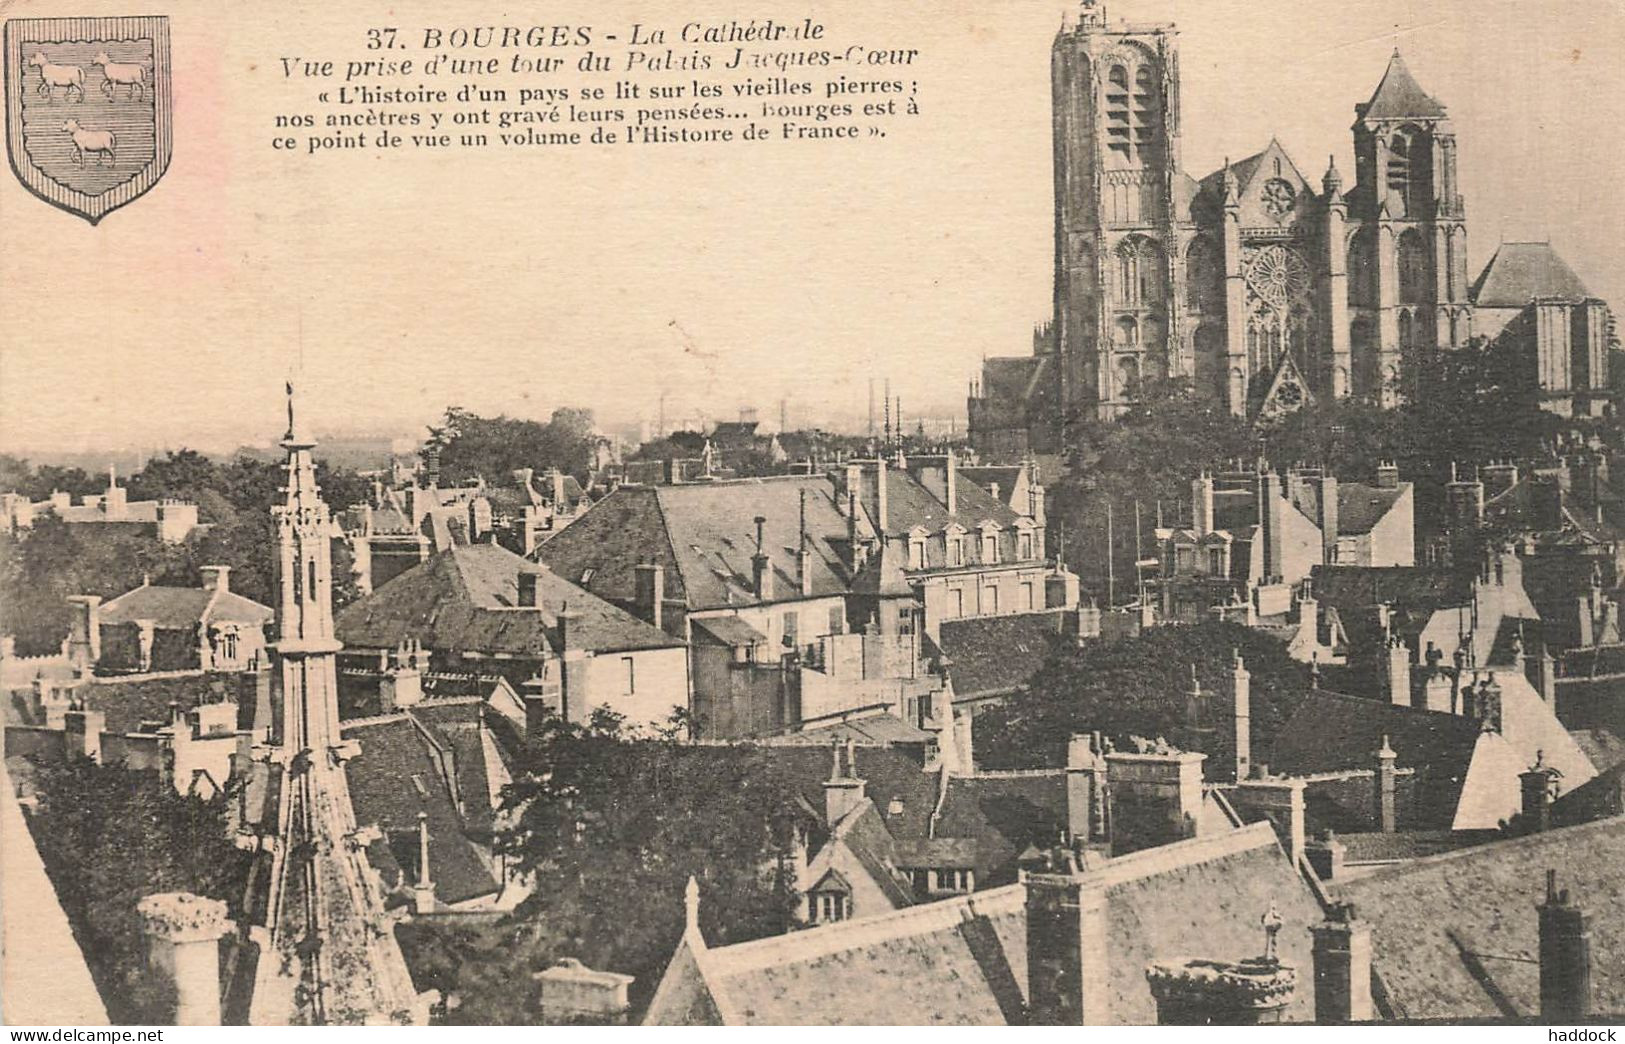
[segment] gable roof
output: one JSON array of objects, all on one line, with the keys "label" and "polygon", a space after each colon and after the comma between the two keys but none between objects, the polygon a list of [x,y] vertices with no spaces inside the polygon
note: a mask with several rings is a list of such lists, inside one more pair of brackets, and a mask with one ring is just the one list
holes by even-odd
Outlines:
[{"label": "gable roof", "polygon": [[[76,688],[74,695],[90,710],[102,712],[105,716],[104,731],[116,734],[127,734],[169,725],[172,702],[184,713],[200,705],[222,702],[238,696],[229,675],[196,673],[161,677],[97,678]],[[239,721],[246,727],[244,719],[252,714],[253,707],[239,702]]]},{"label": "gable roof", "polygon": [[1536,298],[1558,298],[1576,301],[1592,298],[1592,293],[1549,243],[1521,242],[1501,244],[1469,291],[1475,306],[1485,308],[1523,308]]},{"label": "gable roof", "polygon": [[[682,642],[602,600],[556,574],[495,544],[461,545],[435,555],[343,609],[334,621],[338,639],[351,648],[393,649],[409,637],[430,649],[542,658],[555,655],[561,647],[557,615],[566,607],[580,615],[579,632],[584,648],[599,652],[675,647]],[[518,574],[535,575],[538,607],[529,610],[518,606]]]},{"label": "gable roof", "polygon": [[1419,860],[1330,886],[1335,899],[1354,901],[1361,917],[1372,924],[1373,963],[1393,1018],[1535,1017],[1539,1015],[1538,921],[1536,908],[1544,898],[1546,870],[1557,869],[1559,887],[1569,890],[1575,903],[1591,915],[1593,1011],[1625,1011],[1625,899],[1618,868],[1625,863],[1625,817],[1551,831]]},{"label": "gable roof", "polygon": [[1370,100],[1358,109],[1359,115],[1366,119],[1443,118],[1446,114],[1445,107],[1424,91],[1412,76],[1397,47],[1385,72]]},{"label": "gable roof", "polygon": [[[686,996],[681,979],[698,976],[703,992],[723,1001],[713,1009],[721,1021],[757,1025],[1002,1025],[1023,1022],[1028,982],[1025,902],[1028,885],[1019,884],[783,936],[712,949],[685,942],[660,986],[648,1022],[680,1017],[685,1009],[664,1007],[662,997]],[[1107,986],[1112,1023],[1153,1025],[1157,1014],[1143,971],[1149,960],[1190,952],[1231,959],[1255,954],[1262,941],[1256,922],[1273,903],[1288,927],[1278,935],[1282,961],[1310,968],[1308,927],[1321,918],[1320,904],[1283,855],[1271,826],[1260,824],[1134,853],[1083,873],[1083,883],[1103,889],[1107,902],[1107,967],[1084,972]],[[1313,990],[1299,990],[1288,1011],[1289,1021],[1309,1019]]]},{"label": "gable roof", "polygon": [[1296,775],[1373,767],[1385,737],[1397,755],[1396,766],[1416,769],[1415,808],[1399,810],[1402,817],[1410,810],[1410,821],[1400,823],[1407,828],[1451,828],[1481,732],[1479,722],[1468,717],[1391,704],[1385,701],[1313,691],[1308,693],[1274,738],[1270,766],[1273,771]]},{"label": "gable roof", "polygon": [[200,588],[143,585],[113,599],[100,607],[99,619],[102,624],[125,624],[143,620],[150,621],[159,629],[185,629],[195,627],[201,622],[229,622],[263,626],[274,619],[274,611],[268,607],[230,591],[216,592]]}]

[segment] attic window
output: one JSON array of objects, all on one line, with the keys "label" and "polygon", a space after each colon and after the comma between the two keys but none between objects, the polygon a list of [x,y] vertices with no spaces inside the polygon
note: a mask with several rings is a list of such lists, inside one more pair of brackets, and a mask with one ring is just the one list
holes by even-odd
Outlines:
[{"label": "attic window", "polygon": [[808,897],[808,906],[809,922],[814,925],[831,923],[851,919],[851,898],[849,893],[836,890],[821,890],[810,893]]},{"label": "attic window", "polygon": [[579,584],[584,586],[590,582],[594,576],[595,570],[593,567],[588,567],[582,570],[580,577]]},{"label": "attic window", "polygon": [[411,777],[412,784],[417,791],[420,799],[427,800],[429,793],[421,774],[413,774]]}]

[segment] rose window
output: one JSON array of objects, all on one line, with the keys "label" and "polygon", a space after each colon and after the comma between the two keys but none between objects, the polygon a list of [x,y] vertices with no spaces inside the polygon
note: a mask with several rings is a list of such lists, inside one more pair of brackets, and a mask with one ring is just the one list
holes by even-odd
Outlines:
[{"label": "rose window", "polygon": [[1280,245],[1271,245],[1260,250],[1251,258],[1246,271],[1247,283],[1257,297],[1277,311],[1285,311],[1289,304],[1303,296],[1310,285],[1310,271],[1300,255]]}]

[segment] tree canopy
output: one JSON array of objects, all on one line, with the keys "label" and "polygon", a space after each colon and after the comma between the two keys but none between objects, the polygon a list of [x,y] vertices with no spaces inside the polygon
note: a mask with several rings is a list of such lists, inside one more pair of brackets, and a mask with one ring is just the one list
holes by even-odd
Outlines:
[{"label": "tree canopy", "polygon": [[534,889],[508,925],[493,930],[525,950],[521,958],[503,949],[490,957],[503,963],[497,974],[462,957],[491,946],[481,933],[447,937],[427,966],[450,978],[440,987],[460,994],[463,1021],[501,1021],[514,1015],[511,995],[519,981],[529,990],[529,972],[573,956],[591,967],[634,975],[634,1004],[648,998],[685,929],[685,885],[691,875],[700,883],[702,928],[710,944],[721,945],[784,932],[794,923],[793,860],[798,829],[812,824],[793,782],[758,748],[690,745],[677,741],[678,725],[660,736],[630,732],[620,717],[601,710],[585,725],[554,721],[536,736],[505,795],[504,806],[516,819],[498,844],[512,865],[534,877]]},{"label": "tree canopy", "polygon": [[513,472],[527,468],[539,472],[555,468],[585,481],[589,470],[596,436],[591,412],[567,407],[555,410],[547,423],[505,416],[485,417],[459,407],[448,407],[440,426],[431,428],[425,450],[438,452],[441,485],[466,484],[482,477],[488,483],[505,483]]},{"label": "tree canopy", "polygon": [[229,798],[223,795],[208,801],[181,795],[152,772],[134,772],[78,757],[66,763],[43,763],[37,778],[41,799],[31,818],[31,833],[113,1024],[164,1024],[173,1020],[173,995],[146,970],[146,947],[137,903],[147,895],[180,890],[225,901],[231,918],[240,916],[250,857],[232,844],[228,823]]},{"label": "tree canopy", "polygon": [[[1164,738],[1178,747],[1208,754],[1207,777],[1220,780],[1231,772],[1234,756],[1232,654],[1239,651],[1249,672],[1253,753],[1254,761],[1267,761],[1270,742],[1301,700],[1308,683],[1308,669],[1287,657],[1284,644],[1267,634],[1233,623],[1207,622],[1195,625],[1154,628],[1132,638],[1115,641],[1093,639],[1080,646],[1057,642],[1029,687],[979,715],[975,723],[977,764],[990,770],[1064,766],[1069,736],[1098,731],[1125,750],[1131,737]],[[1191,720],[1192,666],[1204,696],[1199,717]]]}]

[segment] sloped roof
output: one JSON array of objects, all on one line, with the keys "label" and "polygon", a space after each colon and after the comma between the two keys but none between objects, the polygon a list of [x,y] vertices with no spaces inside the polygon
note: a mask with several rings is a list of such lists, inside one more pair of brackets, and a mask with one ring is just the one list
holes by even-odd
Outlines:
[{"label": "sloped roof", "polygon": [[[579,632],[584,648],[599,652],[673,647],[681,641],[617,608],[550,571],[494,544],[456,546],[409,570],[339,612],[335,625],[338,638],[352,648],[392,649],[410,637],[429,649],[499,653],[538,658],[554,655],[559,648],[558,615],[565,607],[580,615]],[[536,576],[538,608],[518,607],[518,575],[522,572]]]},{"label": "sloped roof", "polygon": [[104,624],[124,624],[144,620],[152,621],[159,629],[184,629],[196,626],[201,621],[264,625],[274,619],[274,610],[231,591],[213,592],[200,588],[143,585],[109,601],[100,607],[100,621]]},{"label": "sloped roof", "polygon": [[1360,109],[1360,115],[1368,119],[1441,118],[1446,115],[1444,107],[1419,86],[1396,48],[1388,66],[1371,99]]},{"label": "sloped roof", "polygon": [[1608,771],[1618,765],[1625,764],[1625,741],[1606,728],[1570,730],[1571,735],[1600,774]]},{"label": "sloped roof", "polygon": [[1445,829],[1452,825],[1480,733],[1480,723],[1468,717],[1396,705],[1382,701],[1315,691],[1306,693],[1299,707],[1278,732],[1274,740],[1270,769],[1293,776],[1347,769],[1371,769],[1385,736],[1397,756],[1396,767],[1416,769],[1416,804],[1408,827]]},{"label": "sloped roof", "polygon": [[664,567],[666,598],[684,601],[690,610],[754,603],[752,557],[755,553],[755,517],[764,517],[764,546],[778,599],[796,597],[802,492],[805,499],[812,596],[845,594],[848,575],[841,556],[847,542],[847,522],[835,500],[831,481],[821,476],[784,476],[779,477],[645,487],[620,487],[539,548],[536,557],[552,569],[603,598],[629,603],[635,596],[635,565],[651,561]]},{"label": "sloped roof", "polygon": [[889,713],[870,715],[811,727],[792,733],[755,741],[772,745],[804,745],[821,747],[826,750],[835,742],[844,742],[849,739],[858,744],[923,744],[934,739],[934,735]]},{"label": "sloped roof", "polygon": [[1469,292],[1475,305],[1482,308],[1522,308],[1538,297],[1567,299],[1573,301],[1584,300],[1593,296],[1586,286],[1549,243],[1502,243]]},{"label": "sloped roof", "polygon": [[[75,696],[84,702],[88,709],[105,714],[105,731],[124,734],[142,731],[144,727],[163,726],[169,724],[172,702],[184,713],[202,704],[216,703],[235,698],[237,694],[222,674],[198,674],[128,680],[95,680],[76,689]],[[252,708],[239,705],[239,718],[252,713]]]},{"label": "sloped roof", "polygon": [[[1025,885],[1014,885],[798,933],[702,951],[695,968],[711,991],[727,997],[727,1011],[734,1021],[756,1025],[1002,1025],[1023,1022],[1028,981]],[[1273,904],[1286,924],[1278,937],[1281,959],[1302,969],[1311,967],[1308,927],[1322,918],[1318,902],[1281,852],[1272,826],[1261,824],[1148,850],[1110,861],[1083,876],[1105,890],[1107,902],[1107,967],[1084,972],[1107,986],[1110,1021],[1117,1024],[1154,1025],[1157,1012],[1143,973],[1149,960],[1188,952],[1232,959],[1258,954],[1263,944],[1258,917]],[[1312,1015],[1312,990],[1299,989],[1288,1008],[1288,1021],[1307,1021]]]},{"label": "sloped roof", "polygon": [[997,485],[999,492],[999,499],[1007,503],[1010,496],[1023,477],[1026,469],[1022,466],[972,465],[958,465],[957,470],[960,480],[968,480],[991,494],[991,486]]},{"label": "sloped roof", "polygon": [[950,776],[936,833],[939,839],[964,839],[966,864],[975,870],[979,887],[1014,879],[1016,858],[1031,845],[1040,849],[1054,844],[1068,824],[1068,795],[1064,770]]},{"label": "sloped roof", "polygon": [[983,360],[982,394],[984,398],[1006,404],[1024,403],[1040,383],[1038,379],[1048,368],[1047,356],[1035,355],[1031,356],[987,358]]},{"label": "sloped roof", "polygon": [[963,700],[1011,692],[1025,686],[1043,665],[1059,636],[1077,633],[1076,611],[1054,610],[1045,612],[943,621],[940,626],[939,646],[951,662],[948,668],[956,698]]},{"label": "sloped roof", "polygon": [[1373,962],[1396,1019],[1535,1017],[1539,1015],[1538,906],[1544,899],[1546,870],[1557,869],[1559,887],[1570,891],[1573,901],[1591,915],[1593,1011],[1625,1011],[1625,888],[1618,871],[1625,862],[1625,817],[1592,824],[1555,830],[1404,864],[1329,887],[1337,899],[1354,901],[1361,917],[1372,924]]},{"label": "sloped roof", "polygon": [[392,856],[409,883],[417,880],[418,868],[419,811],[428,814],[430,875],[438,902],[453,904],[497,892],[497,882],[465,834],[465,824],[438,769],[428,737],[405,714],[345,723],[344,738],[358,740],[361,753],[344,763],[357,825],[377,825],[387,836]]},{"label": "sloped roof", "polygon": [[[935,533],[954,522],[972,531],[982,521],[991,521],[1006,527],[1013,525],[1020,516],[1001,499],[994,499],[989,492],[974,482],[955,482],[955,505],[946,505],[904,470],[888,467],[885,473],[887,482],[887,533],[904,534],[918,526]],[[867,493],[870,484],[866,482],[857,499],[872,520],[878,516],[878,506]],[[835,483],[838,496],[845,498],[845,475],[837,473]]]}]

